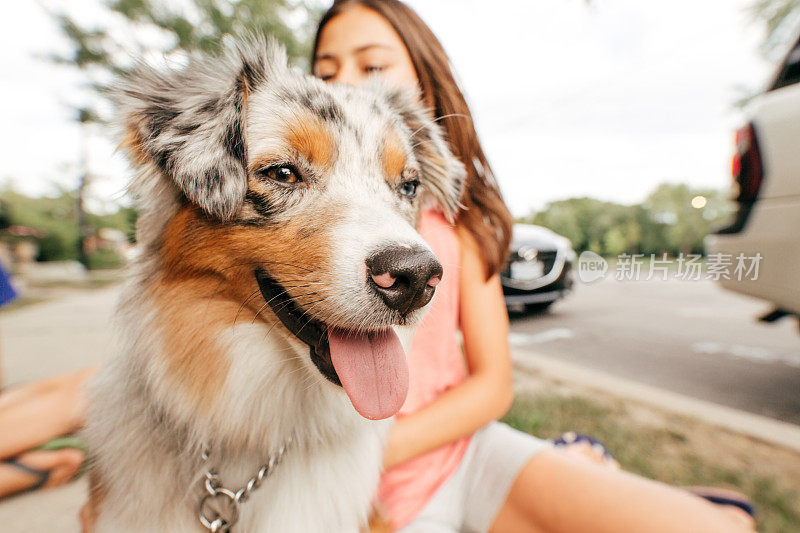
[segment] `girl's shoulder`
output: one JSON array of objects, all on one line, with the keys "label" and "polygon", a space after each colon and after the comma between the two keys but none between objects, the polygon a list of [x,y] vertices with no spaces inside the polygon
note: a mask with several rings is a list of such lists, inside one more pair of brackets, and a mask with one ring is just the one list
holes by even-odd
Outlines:
[{"label": "girl's shoulder", "polygon": [[434,210],[423,210],[420,219],[418,226],[418,231],[423,238],[431,247],[434,253],[441,260],[443,259],[440,254],[444,254],[448,255],[454,254],[457,256],[459,252],[459,240],[455,228],[440,211]]},{"label": "girl's shoulder", "polygon": [[445,227],[453,230],[453,225],[449,222],[441,211],[436,209],[424,209],[421,212],[419,227],[421,232],[425,228],[433,229],[438,227],[441,228]]}]

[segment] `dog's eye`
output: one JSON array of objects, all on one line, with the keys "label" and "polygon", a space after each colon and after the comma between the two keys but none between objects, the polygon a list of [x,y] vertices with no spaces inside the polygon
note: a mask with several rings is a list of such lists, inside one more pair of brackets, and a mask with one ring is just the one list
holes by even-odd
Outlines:
[{"label": "dog's eye", "polygon": [[413,199],[417,194],[417,189],[420,183],[418,180],[410,180],[401,184],[399,191],[402,195]]},{"label": "dog's eye", "polygon": [[292,167],[285,165],[278,165],[269,167],[259,171],[258,173],[262,176],[274,181],[286,184],[294,184],[302,181],[297,171]]}]

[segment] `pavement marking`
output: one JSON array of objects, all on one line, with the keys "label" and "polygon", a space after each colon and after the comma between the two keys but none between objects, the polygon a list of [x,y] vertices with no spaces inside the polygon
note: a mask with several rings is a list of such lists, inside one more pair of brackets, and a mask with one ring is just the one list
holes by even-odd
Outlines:
[{"label": "pavement marking", "polygon": [[731,307],[723,308],[720,306],[689,306],[679,306],[675,308],[675,314],[683,318],[700,319],[709,319],[732,318],[741,320],[744,317],[759,314],[755,311],[748,311],[743,313],[741,309],[736,307]]},{"label": "pavement marking", "polygon": [[576,336],[574,331],[568,328],[551,328],[540,332],[532,333],[525,333],[513,332],[509,333],[508,339],[511,346],[516,346],[523,347],[528,345],[537,344],[548,342],[555,340],[571,339]]},{"label": "pavement marking", "polygon": [[718,342],[695,342],[690,345],[691,351],[698,354],[707,355],[721,355],[743,359],[757,363],[783,363],[790,366],[800,368],[800,354],[788,353],[783,354],[777,353],[761,347],[736,344],[729,344]]},{"label": "pavement marking", "polygon": [[721,427],[800,452],[800,426],[690,397],[617,377],[607,373],[587,368],[538,353],[534,351],[515,348],[512,352],[512,358],[517,369],[523,371],[536,371],[568,383],[573,383],[588,389],[599,390],[617,397],[631,399],[678,414],[694,417]]}]

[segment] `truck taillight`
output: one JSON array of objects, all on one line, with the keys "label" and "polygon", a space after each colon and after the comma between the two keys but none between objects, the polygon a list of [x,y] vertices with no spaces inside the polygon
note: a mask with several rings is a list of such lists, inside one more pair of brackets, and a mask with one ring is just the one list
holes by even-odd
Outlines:
[{"label": "truck taillight", "polygon": [[736,131],[736,151],[732,163],[732,175],[736,192],[734,199],[742,204],[752,202],[756,199],[763,180],[763,167],[755,130],[752,123]]}]

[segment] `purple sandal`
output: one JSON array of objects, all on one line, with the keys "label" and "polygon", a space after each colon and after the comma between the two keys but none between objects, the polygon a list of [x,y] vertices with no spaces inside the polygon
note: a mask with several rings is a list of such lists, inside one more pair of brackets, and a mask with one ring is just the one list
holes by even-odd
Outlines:
[{"label": "purple sandal", "polygon": [[754,505],[745,495],[735,491],[710,487],[686,487],[687,491],[716,505],[725,505],[738,508],[754,518],[756,514]]},{"label": "purple sandal", "polygon": [[556,447],[564,447],[584,442],[589,444],[596,452],[601,453],[606,460],[614,460],[613,456],[603,444],[597,440],[589,436],[583,434],[579,434],[575,432],[570,431],[563,434],[553,441],[553,445]]}]

